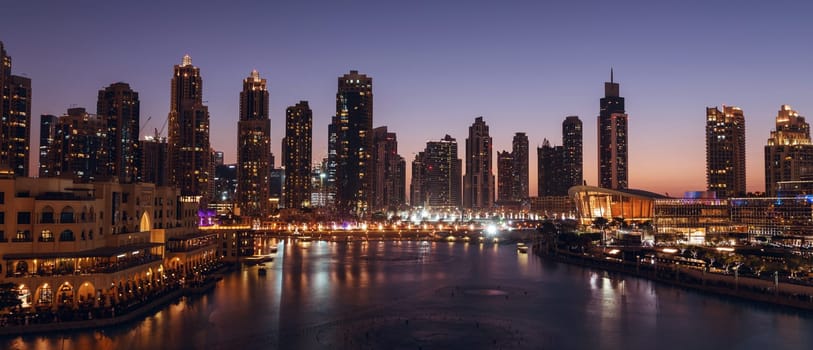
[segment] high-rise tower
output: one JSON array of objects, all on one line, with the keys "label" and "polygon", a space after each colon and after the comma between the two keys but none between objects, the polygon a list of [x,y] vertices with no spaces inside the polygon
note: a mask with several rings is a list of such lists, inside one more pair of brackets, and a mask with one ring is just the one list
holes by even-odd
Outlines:
[{"label": "high-rise tower", "polygon": [[103,166],[100,178],[110,180],[115,179],[121,183],[129,183],[137,181],[140,164],[139,132],[140,128],[140,107],[138,93],[132,90],[127,83],[119,82],[113,84],[98,92],[97,109],[97,115],[105,125],[107,137],[105,144],[106,150],[106,159],[100,160]]},{"label": "high-rise tower", "polygon": [[252,217],[261,217],[268,214],[269,210],[271,162],[269,104],[269,95],[266,79],[262,79],[257,71],[253,70],[249,76],[243,80],[243,88],[240,94],[240,112],[238,124],[237,171],[237,206],[240,211],[240,215]]},{"label": "high-rise tower", "polygon": [[310,206],[312,184],[311,179],[312,147],[312,113],[307,101],[301,101],[297,104],[286,109],[286,133],[283,142],[283,163],[285,170],[283,201],[285,208],[305,208]]},{"label": "high-rise tower", "polygon": [[374,149],[372,153],[372,159],[374,173],[373,206],[373,210],[382,210],[395,209],[405,203],[405,165],[405,160],[398,153],[398,146],[396,134],[388,131],[386,126],[382,126],[374,129]]},{"label": "high-rise tower", "polygon": [[512,185],[512,196],[514,201],[520,201],[529,197],[529,143],[527,135],[523,132],[517,132],[514,136],[512,142],[512,154],[514,178]]},{"label": "high-rise tower", "polygon": [[174,73],[171,83],[171,102],[168,120],[169,131],[168,140],[168,174],[170,184],[179,187],[182,196],[189,200],[198,200],[200,207],[206,207],[209,199],[212,176],[210,141],[209,118],[208,108],[203,104],[202,95],[202,81],[199,68],[193,65],[190,57],[187,55],[183,57],[182,64],[174,66]]},{"label": "high-rise tower", "polygon": [[598,117],[598,160],[599,186],[604,188],[619,189],[626,189],[628,185],[628,146],[627,142],[628,116],[625,112],[624,98],[620,96],[620,85],[613,81],[612,69],[610,82],[605,82],[605,97],[600,99],[600,113]]},{"label": "high-rise tower", "polygon": [[411,206],[420,206],[432,208],[459,208],[461,204],[461,190],[462,160],[458,158],[458,149],[456,140],[447,134],[442,140],[427,142],[425,150],[417,155],[412,165],[413,173],[411,183]]},{"label": "high-rise tower", "polygon": [[31,79],[11,74],[11,58],[7,55],[2,42],[0,42],[0,173],[12,174],[19,177],[29,176],[30,140],[31,124]]},{"label": "high-rise tower", "polygon": [[563,145],[562,164],[563,170],[562,179],[564,186],[568,188],[574,186],[578,186],[583,184],[583,136],[582,123],[578,116],[567,116],[562,124],[562,139]]},{"label": "high-rise tower", "polygon": [[471,209],[488,209],[493,206],[495,190],[495,181],[492,169],[492,139],[489,135],[489,130],[488,125],[484,122],[483,117],[477,117],[469,129],[469,135],[466,141],[466,172],[463,182],[463,207]]},{"label": "high-rise tower", "polygon": [[782,105],[776,118],[776,129],[772,131],[765,147],[765,191],[768,196],[775,196],[777,192],[777,181],[798,181],[813,175],[813,147],[810,136],[810,128],[804,117],[800,115],[788,105]]},{"label": "high-rise tower", "polygon": [[372,78],[353,70],[338,78],[338,89],[336,99],[336,115],[330,128],[331,132],[335,134],[335,171],[335,203],[339,214],[352,214],[362,216],[369,214],[372,201],[373,183],[371,155],[373,144],[373,101]]},{"label": "high-rise tower", "polygon": [[726,198],[745,194],[746,190],[745,141],[745,121],[743,112],[739,107],[723,106],[723,111],[715,107],[706,108],[706,168],[707,190],[716,192],[718,198]]}]

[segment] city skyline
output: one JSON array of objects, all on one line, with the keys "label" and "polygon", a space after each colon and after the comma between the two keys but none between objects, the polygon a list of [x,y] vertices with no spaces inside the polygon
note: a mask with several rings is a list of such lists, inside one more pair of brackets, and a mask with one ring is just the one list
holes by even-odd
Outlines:
[{"label": "city skyline", "polygon": [[[171,68],[183,54],[190,54],[200,68],[213,130],[225,131],[212,134],[212,147],[226,152],[226,162],[235,161],[239,84],[246,72],[255,67],[268,79],[271,95],[272,151],[279,159],[285,107],[305,98],[310,101],[314,116],[314,160],[323,159],[327,152],[327,125],[334,111],[335,77],[354,68],[376,79],[376,121],[373,127],[386,126],[398,135],[400,154],[411,160],[426,142],[447,133],[463,141],[470,121],[481,114],[489,122],[495,150],[510,149],[512,134],[526,132],[531,148],[558,136],[558,125],[566,115],[578,115],[584,122],[584,179],[591,185],[597,185],[595,131],[596,103],[611,66],[629,104],[629,187],[681,196],[683,191],[704,189],[703,108],[724,104],[741,106],[747,116],[747,191],[764,191],[763,150],[766,136],[773,128],[777,105],[788,104],[804,116],[813,111],[811,88],[804,85],[812,70],[803,45],[811,30],[792,18],[808,11],[810,4],[739,4],[731,9],[721,4],[689,4],[677,10],[665,4],[609,4],[586,8],[562,4],[544,9],[541,4],[521,4],[508,8],[473,3],[463,14],[452,4],[431,5],[419,3],[402,7],[345,5],[324,9],[306,23],[312,30],[283,30],[290,20],[274,22],[257,35],[268,35],[268,45],[233,40],[235,32],[203,28],[200,37],[189,41],[174,40],[183,36],[166,29],[170,22],[152,13],[178,11],[177,3],[159,11],[151,5],[128,9],[141,14],[155,27],[135,32],[130,52],[91,44],[104,29],[129,11],[102,7],[91,11],[55,3],[56,12],[35,15],[52,26],[25,26],[31,16],[12,17],[0,25],[6,51],[14,60],[14,73],[32,78],[32,125],[36,125],[41,114],[62,115],[72,104],[92,111],[97,91],[117,81],[127,82],[141,97],[141,124],[147,131],[160,127],[168,107],[166,89]],[[369,40],[370,51],[337,54],[330,60],[317,59],[311,46],[330,51],[340,41],[327,29],[356,13],[367,15],[378,30]],[[615,15],[617,43],[602,43],[602,28],[574,27],[554,17],[573,13],[580,21]],[[738,62],[713,59],[702,53],[723,47],[737,47]],[[250,21],[229,8],[221,14],[225,22]],[[679,25],[684,18],[717,24],[711,28]],[[202,20],[215,18],[214,9],[205,5],[196,12]],[[536,158],[531,156],[531,196],[536,193]],[[272,7],[267,12],[284,17],[300,9]],[[38,13],[26,4],[13,4],[17,13]],[[797,48],[800,54],[771,57],[788,47]],[[431,135],[413,126],[437,122]],[[423,39],[429,30],[437,31],[439,39]],[[101,21],[72,21],[87,16],[99,17]],[[748,28],[736,28],[726,23],[749,23]],[[613,49],[613,57],[592,54]],[[78,47],[83,50],[81,55],[64,54]],[[33,127],[32,140],[38,139],[38,128]],[[399,12],[410,18],[409,22],[397,18]],[[135,46],[150,54],[133,53]],[[479,28],[470,28],[480,22],[488,23]],[[24,26],[31,31],[13,30]]]}]

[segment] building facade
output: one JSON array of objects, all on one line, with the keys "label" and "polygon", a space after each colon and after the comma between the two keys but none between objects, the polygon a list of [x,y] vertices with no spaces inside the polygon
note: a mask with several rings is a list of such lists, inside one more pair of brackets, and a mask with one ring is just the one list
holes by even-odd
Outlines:
[{"label": "building facade", "polygon": [[583,176],[583,126],[581,121],[578,116],[567,116],[562,124],[562,143],[563,147],[562,152],[562,164],[563,170],[562,175],[564,184],[569,187],[582,185],[584,181]]},{"label": "building facade", "polygon": [[335,152],[334,159],[335,176],[330,172],[335,180],[330,182],[335,193],[335,206],[338,213],[342,215],[351,215],[364,216],[368,214],[371,208],[373,193],[373,169],[371,153],[373,149],[373,99],[372,78],[351,69],[351,72],[338,78],[338,89],[336,99],[336,115],[329,130],[330,136],[329,144],[333,147],[330,152]]},{"label": "building facade", "polygon": [[625,111],[625,103],[624,98],[620,96],[620,85],[613,81],[612,69],[610,82],[605,82],[605,97],[600,99],[600,113],[598,117],[598,159],[599,187],[614,189],[626,189],[628,185],[628,116]]},{"label": "building facade", "polygon": [[498,183],[497,192],[497,201],[501,203],[515,202],[515,186],[515,164],[512,152],[503,151],[497,153],[497,179]]},{"label": "building facade", "polygon": [[765,193],[769,196],[777,196],[778,182],[797,181],[813,176],[813,147],[810,136],[810,128],[804,117],[787,105],[782,105],[776,118],[776,129],[772,131],[765,147]]},{"label": "building facade", "polygon": [[140,115],[140,105],[138,93],[131,89],[128,83],[119,82],[112,84],[98,92],[97,109],[97,115],[104,124],[106,136],[105,145],[107,150],[105,159],[102,159],[102,172],[99,179],[109,181],[115,179],[120,183],[129,183],[137,181],[139,172],[141,151],[139,147]]},{"label": "building facade", "polygon": [[243,88],[240,94],[240,114],[238,124],[238,141],[237,183],[238,187],[236,202],[240,215],[251,217],[262,217],[269,214],[270,183],[271,155],[271,130],[269,114],[269,95],[266,79],[262,79],[257,71],[253,70],[249,76],[243,80]]},{"label": "building facade", "polygon": [[209,118],[208,108],[203,104],[202,93],[202,81],[199,68],[193,65],[190,57],[185,55],[181,64],[174,66],[174,73],[171,83],[171,101],[168,119],[169,132],[168,137],[168,178],[171,185],[179,187],[182,195],[196,200],[202,208],[207,206],[210,196],[210,190],[213,168],[211,164]]},{"label": "building facade", "polygon": [[477,117],[474,122],[469,128],[469,135],[466,141],[466,172],[463,181],[463,207],[469,209],[488,209],[494,206],[495,182],[492,166],[492,139],[489,134],[489,128],[482,117]]},{"label": "building facade", "polygon": [[51,169],[50,164],[54,161],[49,158],[51,154],[50,152],[54,139],[55,129],[57,121],[57,117],[53,115],[41,115],[40,125],[38,173],[40,177],[51,177],[49,173]]},{"label": "building facade", "polygon": [[388,132],[386,125],[374,129],[372,160],[374,173],[373,209],[379,211],[394,210],[402,206],[406,203],[405,185],[406,173],[406,164],[404,159],[398,153],[398,146],[396,133]]},{"label": "building facade", "polygon": [[447,134],[441,141],[431,141],[427,142],[425,150],[417,154],[412,166],[411,197],[411,205],[415,207],[452,209],[461,207],[461,183],[462,163],[461,159],[457,158],[458,148],[456,140]]},{"label": "building facade", "polygon": [[723,106],[722,110],[716,107],[706,108],[706,168],[707,190],[715,192],[718,198],[727,198],[744,195],[746,191],[745,138],[745,120],[743,112],[740,108],[731,106]]},{"label": "building facade", "polygon": [[0,224],[0,249],[3,261],[0,282],[14,283],[24,308],[78,308],[122,305],[149,295],[151,291],[161,289],[171,275],[188,274],[202,265],[217,260],[215,241],[190,247],[187,243],[205,236],[196,232],[196,205],[178,202],[179,194],[175,189],[149,184],[123,184],[104,182],[81,184],[68,179],[46,178],[0,179],[0,210],[4,219]]},{"label": "building facade", "polygon": [[284,192],[282,198],[284,207],[297,209],[311,207],[311,188],[312,140],[312,113],[307,101],[300,101],[299,103],[286,109],[286,133],[283,142],[283,163],[285,170]]},{"label": "building facade", "polygon": [[78,107],[68,109],[67,114],[58,117],[52,130],[53,134],[49,137],[52,141],[45,157],[40,159],[40,164],[45,167],[41,172],[47,177],[58,177],[72,179],[78,182],[89,182],[103,179],[107,173],[104,166],[107,159],[106,136],[107,127],[104,120],[95,115],[87,113],[85,108]]},{"label": "building facade", "polygon": [[7,54],[2,42],[0,42],[0,172],[13,174],[14,176],[23,177],[29,176],[29,172],[31,121],[31,101],[32,95],[31,82],[29,78],[18,76],[11,74],[11,58]]}]

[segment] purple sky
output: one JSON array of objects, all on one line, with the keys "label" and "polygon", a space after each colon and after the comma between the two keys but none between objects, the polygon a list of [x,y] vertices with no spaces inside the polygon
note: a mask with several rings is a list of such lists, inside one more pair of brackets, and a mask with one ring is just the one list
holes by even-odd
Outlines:
[{"label": "purple sky", "polygon": [[510,148],[514,132],[527,132],[531,146],[531,195],[536,194],[536,148],[545,137],[561,145],[561,123],[566,115],[579,115],[585,125],[584,162],[587,183],[596,185],[596,117],[604,83],[612,66],[630,117],[630,187],[674,194],[705,188],[704,107],[724,104],[741,106],[746,114],[748,190],[764,190],[763,148],[780,104],[789,104],[803,115],[813,116],[813,25],[810,20],[813,3],[805,1],[674,1],[672,5],[653,1],[294,1],[222,1],[208,2],[152,1],[12,1],[1,5],[0,37],[13,61],[13,73],[31,77],[33,89],[34,141],[38,134],[39,114],[61,114],[74,104],[95,112],[97,91],[113,82],[125,81],[140,93],[142,122],[153,116],[144,131],[160,128],[168,113],[172,66],[188,53],[202,72],[204,93],[211,115],[212,147],[226,152],[227,163],[235,160],[238,97],[243,79],[254,68],[270,83],[273,151],[279,160],[285,108],[307,99],[314,113],[314,161],[326,156],[327,124],[334,113],[337,77],[353,68],[374,78],[374,126],[386,125],[398,135],[400,153],[410,162],[429,140],[438,140],[448,133],[458,140],[462,159],[468,126],[481,114],[490,127],[495,152]]}]

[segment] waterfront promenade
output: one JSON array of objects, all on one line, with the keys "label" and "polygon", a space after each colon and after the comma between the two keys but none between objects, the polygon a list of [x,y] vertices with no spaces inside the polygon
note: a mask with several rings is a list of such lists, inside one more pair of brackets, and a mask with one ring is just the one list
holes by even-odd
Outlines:
[{"label": "waterfront promenade", "polygon": [[542,242],[534,245],[533,250],[535,254],[561,262],[586,267],[627,274],[634,276],[672,285],[723,296],[731,297],[805,310],[813,312],[813,285],[790,283],[734,275],[708,272],[705,268],[676,263],[665,263],[638,257],[635,262],[622,260],[597,251],[585,252],[574,252],[564,249],[558,249]]}]

